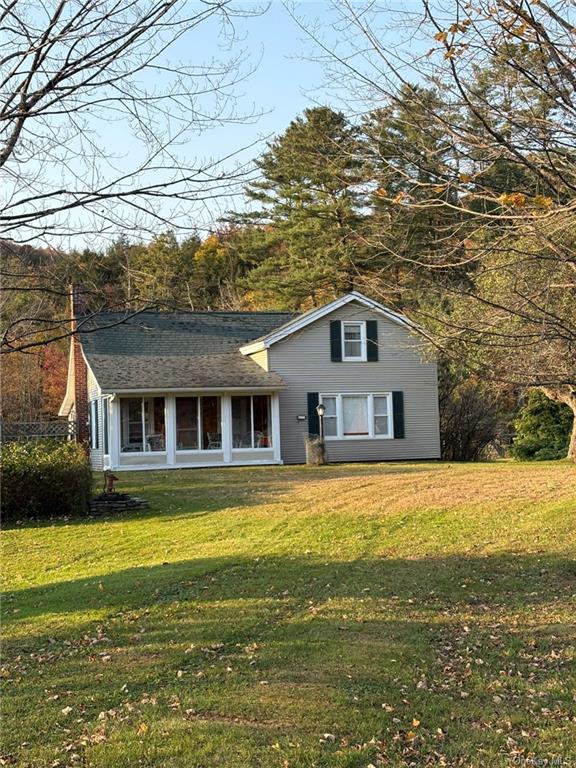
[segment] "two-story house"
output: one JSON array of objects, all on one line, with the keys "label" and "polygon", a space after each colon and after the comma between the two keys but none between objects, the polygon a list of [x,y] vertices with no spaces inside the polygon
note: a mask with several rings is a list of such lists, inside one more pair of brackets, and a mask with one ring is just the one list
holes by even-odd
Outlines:
[{"label": "two-story house", "polygon": [[202,312],[107,314],[94,319],[72,310],[76,331],[71,347],[67,389],[59,414],[76,420],[79,438],[89,440],[93,467],[118,470],[262,464],[301,463],[305,461],[305,438],[320,433],[317,405],[324,404],[323,427],[329,461],[368,461],[440,458],[437,367],[407,318],[354,291],[330,303],[303,314],[276,312]]}]

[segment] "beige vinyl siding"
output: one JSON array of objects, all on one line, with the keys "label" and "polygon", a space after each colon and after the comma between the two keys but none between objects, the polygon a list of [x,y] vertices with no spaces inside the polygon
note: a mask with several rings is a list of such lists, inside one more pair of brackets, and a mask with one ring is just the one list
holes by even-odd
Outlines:
[{"label": "beige vinyl siding", "polygon": [[269,363],[268,350],[265,349],[255,353],[251,354],[249,357],[262,368],[267,371],[269,371]]},{"label": "beige vinyl siding", "polygon": [[[298,416],[307,415],[307,392],[330,394],[349,393],[381,393],[401,390],[404,394],[405,439],[365,439],[326,441],[329,461],[365,461],[440,458],[440,449],[437,380],[437,368],[434,362],[424,359],[421,342],[404,327],[390,321],[379,313],[354,302],[339,309],[270,347],[268,351],[270,370],[278,373],[285,381],[286,389],[280,393],[280,412],[282,460],[287,463],[305,462],[305,438],[308,433],[308,420],[299,421]],[[377,320],[379,356],[378,362],[332,362],[330,356],[330,321],[335,320],[369,320]]]}]

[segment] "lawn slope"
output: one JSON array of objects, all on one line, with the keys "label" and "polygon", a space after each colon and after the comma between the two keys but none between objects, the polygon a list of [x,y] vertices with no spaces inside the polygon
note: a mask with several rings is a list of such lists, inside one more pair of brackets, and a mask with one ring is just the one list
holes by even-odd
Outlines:
[{"label": "lawn slope", "polygon": [[122,474],[121,487],[150,499],[151,511],[121,517],[12,527],[2,533],[5,590],[2,663],[4,724],[0,764],[32,768],[91,766],[98,768],[244,768],[248,766],[339,768],[378,766],[508,766],[530,759],[576,758],[574,614],[575,610],[576,470],[568,463],[495,465],[402,464],[180,471]]}]

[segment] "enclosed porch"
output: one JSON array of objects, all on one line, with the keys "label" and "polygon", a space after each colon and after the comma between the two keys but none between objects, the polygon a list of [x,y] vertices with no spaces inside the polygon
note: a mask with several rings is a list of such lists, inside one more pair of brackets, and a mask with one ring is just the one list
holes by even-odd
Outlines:
[{"label": "enclosed porch", "polygon": [[103,464],[117,470],[281,463],[280,454],[280,429],[278,393],[269,391],[217,392],[206,391],[174,393],[118,393],[102,398],[104,428]]}]

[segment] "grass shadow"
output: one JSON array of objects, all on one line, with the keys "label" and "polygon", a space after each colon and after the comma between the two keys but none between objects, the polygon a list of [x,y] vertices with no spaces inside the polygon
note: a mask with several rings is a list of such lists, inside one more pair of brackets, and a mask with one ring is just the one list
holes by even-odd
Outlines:
[{"label": "grass shadow", "polygon": [[[267,505],[291,493],[297,485],[308,482],[315,483],[327,480],[384,475],[429,473],[432,469],[448,469],[450,465],[443,466],[438,462],[425,463],[414,464],[388,463],[327,465],[323,467],[309,467],[305,465],[288,466],[209,468],[190,468],[144,472],[119,473],[118,491],[144,498],[152,507],[147,510],[133,510],[112,515],[100,514],[96,515],[15,521],[11,520],[3,524],[3,529],[43,528],[57,526],[89,525],[110,520],[144,520],[150,518],[164,518],[168,521],[184,517],[196,517],[215,513],[233,507],[238,508]],[[94,494],[102,490],[99,483],[94,483]],[[175,508],[180,512],[175,515]]]},{"label": "grass shadow", "polygon": [[[4,713],[12,721],[27,710],[27,728],[35,731],[32,752],[7,735],[8,749],[22,765],[43,766],[39,744],[60,748],[63,727],[68,745],[86,733],[106,733],[108,739],[82,748],[94,766],[185,766],[190,765],[277,766],[281,756],[292,766],[364,766],[377,760],[394,765],[435,765],[434,754],[445,755],[446,765],[495,765],[510,741],[549,749],[552,729],[561,727],[571,702],[568,647],[574,632],[561,610],[575,590],[575,563],[565,556],[510,554],[482,557],[382,558],[335,561],[312,557],[207,558],[125,569],[99,578],[78,579],[9,593],[5,612],[4,675],[10,685]],[[133,737],[143,721],[153,732],[149,740]],[[189,762],[200,748],[207,750],[202,762]],[[457,762],[478,752],[484,762]],[[337,735],[334,742],[319,743],[325,732]],[[77,719],[65,720],[68,705]]]}]

